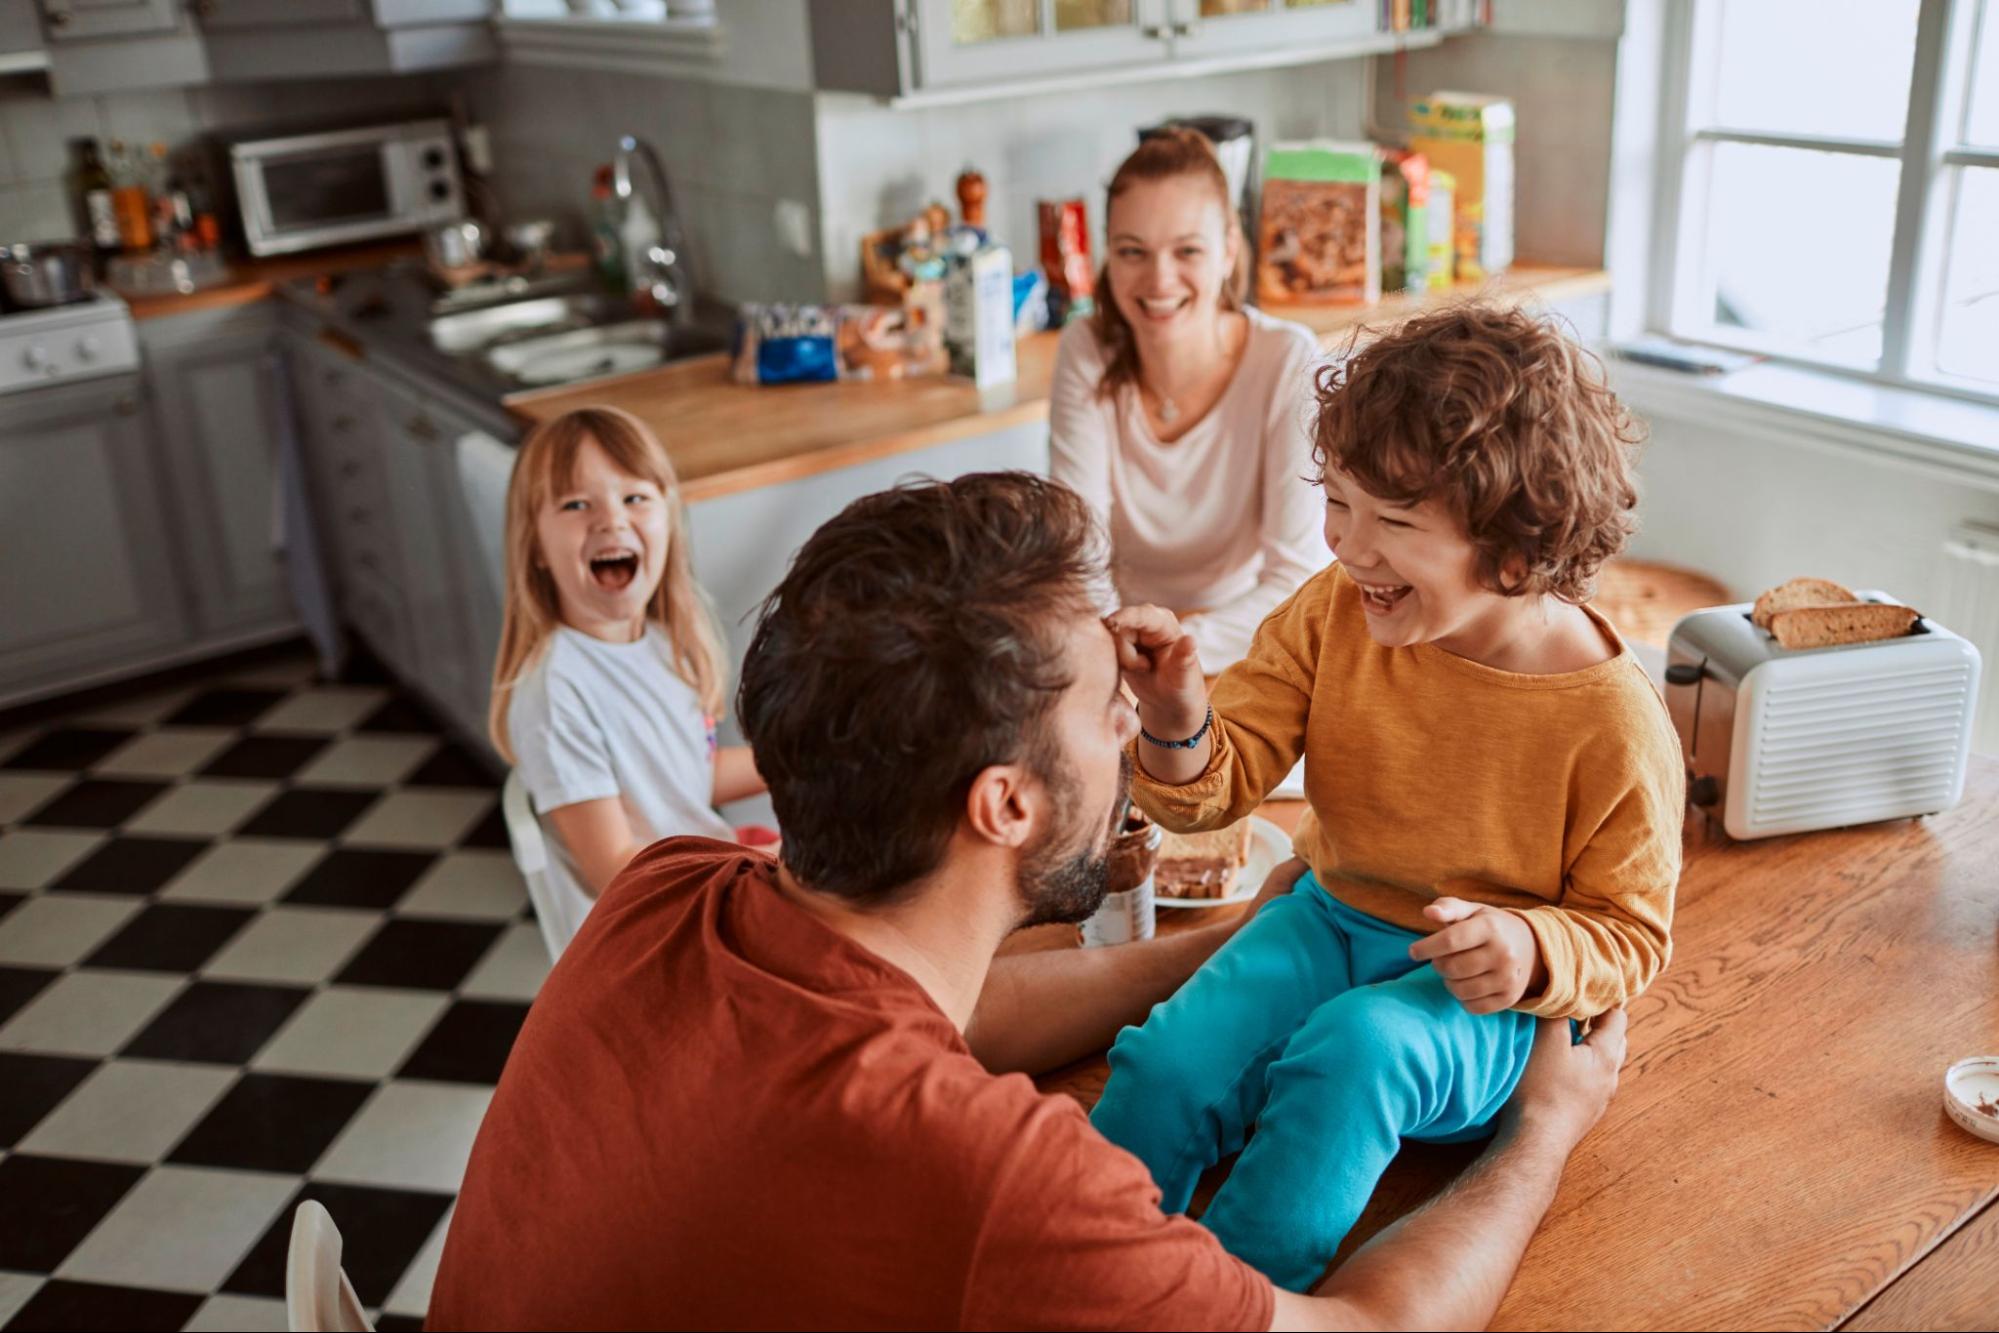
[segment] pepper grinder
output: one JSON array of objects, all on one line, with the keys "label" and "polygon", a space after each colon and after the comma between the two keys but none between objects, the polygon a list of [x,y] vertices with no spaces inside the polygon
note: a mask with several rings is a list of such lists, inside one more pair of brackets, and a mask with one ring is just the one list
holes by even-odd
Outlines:
[{"label": "pepper grinder", "polygon": [[956,178],[955,191],[960,204],[961,218],[964,225],[984,231],[986,226],[987,185],[984,176],[969,166]]}]

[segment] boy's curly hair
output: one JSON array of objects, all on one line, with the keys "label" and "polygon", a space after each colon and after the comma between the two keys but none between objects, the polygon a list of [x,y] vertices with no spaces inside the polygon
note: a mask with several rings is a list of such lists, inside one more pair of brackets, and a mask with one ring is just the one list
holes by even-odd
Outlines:
[{"label": "boy's curly hair", "polygon": [[1484,585],[1507,596],[1548,594],[1576,604],[1590,598],[1602,562],[1621,551],[1635,527],[1633,465],[1645,431],[1607,385],[1600,361],[1560,331],[1551,319],[1471,301],[1417,317],[1317,372],[1313,456],[1320,476],[1337,469],[1377,499],[1404,505],[1437,498],[1453,513],[1478,552],[1477,573]]}]

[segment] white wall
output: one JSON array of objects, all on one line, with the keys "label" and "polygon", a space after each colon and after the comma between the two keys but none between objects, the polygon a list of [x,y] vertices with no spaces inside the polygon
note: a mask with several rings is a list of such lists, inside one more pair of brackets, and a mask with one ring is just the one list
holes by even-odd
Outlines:
[{"label": "white wall", "polygon": [[1650,417],[1653,435],[1642,464],[1641,526],[1633,554],[1694,568],[1723,582],[1741,600],[1795,576],[1829,577],[1850,587],[1877,587],[1916,607],[1935,611],[1942,597],[1942,544],[1954,525],[1967,519],[1999,524],[1999,487],[1932,476],[1899,459],[1811,442],[1806,432],[1727,431],[1655,412]]},{"label": "white wall", "polygon": [[1313,136],[1356,137],[1364,122],[1366,66],[1359,58],[1295,68],[1126,85],[1113,88],[1009,98],[953,106],[896,110],[859,95],[822,93],[815,98],[826,288],[838,300],[859,294],[859,244],[864,233],[905,220],[926,203],[938,199],[958,211],[952,182],[968,164],[987,178],[992,229],[1013,250],[1017,269],[1038,265],[1036,200],[1085,197],[1095,235],[1093,254],[1101,258],[1103,190],[1116,166],[1135,147],[1137,129],[1175,115],[1230,112],[1253,120],[1260,140]]}]

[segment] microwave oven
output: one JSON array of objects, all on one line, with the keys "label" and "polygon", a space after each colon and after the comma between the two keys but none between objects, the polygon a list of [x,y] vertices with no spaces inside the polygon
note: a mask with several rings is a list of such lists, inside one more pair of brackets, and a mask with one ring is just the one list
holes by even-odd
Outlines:
[{"label": "microwave oven", "polygon": [[228,156],[247,247],[252,255],[263,257],[416,232],[464,215],[463,187],[449,123],[441,118],[285,136],[238,140],[228,144]]}]

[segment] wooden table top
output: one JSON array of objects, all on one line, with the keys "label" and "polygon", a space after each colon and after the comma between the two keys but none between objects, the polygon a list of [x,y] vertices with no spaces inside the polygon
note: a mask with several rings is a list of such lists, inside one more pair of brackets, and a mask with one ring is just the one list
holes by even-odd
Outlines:
[{"label": "wooden table top", "polygon": [[[697,358],[669,367],[575,387],[542,390],[511,396],[505,405],[522,423],[533,425],[579,407],[610,405],[631,411],[658,432],[673,458],[685,499],[697,502],[1045,419],[1058,334],[1049,331],[1018,341],[1016,382],[981,392],[961,378],[939,376],[909,380],[758,387],[734,383],[726,355]],[[1330,348],[1358,326],[1384,327],[1444,302],[1475,295],[1502,303],[1559,302],[1608,290],[1609,275],[1598,270],[1521,265],[1483,285],[1418,296],[1394,294],[1371,306],[1272,307],[1268,313],[1308,325]]]},{"label": "wooden table top", "polygon": [[[1956,1058],[1999,1053],[1999,760],[1974,757],[1963,802],[1942,816],[1736,844],[1702,818],[1690,817],[1670,968],[1630,1009],[1629,1059],[1611,1109],[1571,1159],[1556,1199],[1492,1327],[1504,1329],[1638,1328],[1993,1328],[1999,1317],[1999,1148],[1957,1128],[1942,1111],[1942,1073]],[[1343,1254],[1444,1186],[1477,1150],[1408,1145],[1384,1179]],[[1106,1072],[1100,1056],[1043,1079],[1042,1086],[1093,1104]],[[1297,803],[1274,804],[1264,812],[1290,823]]]}]

